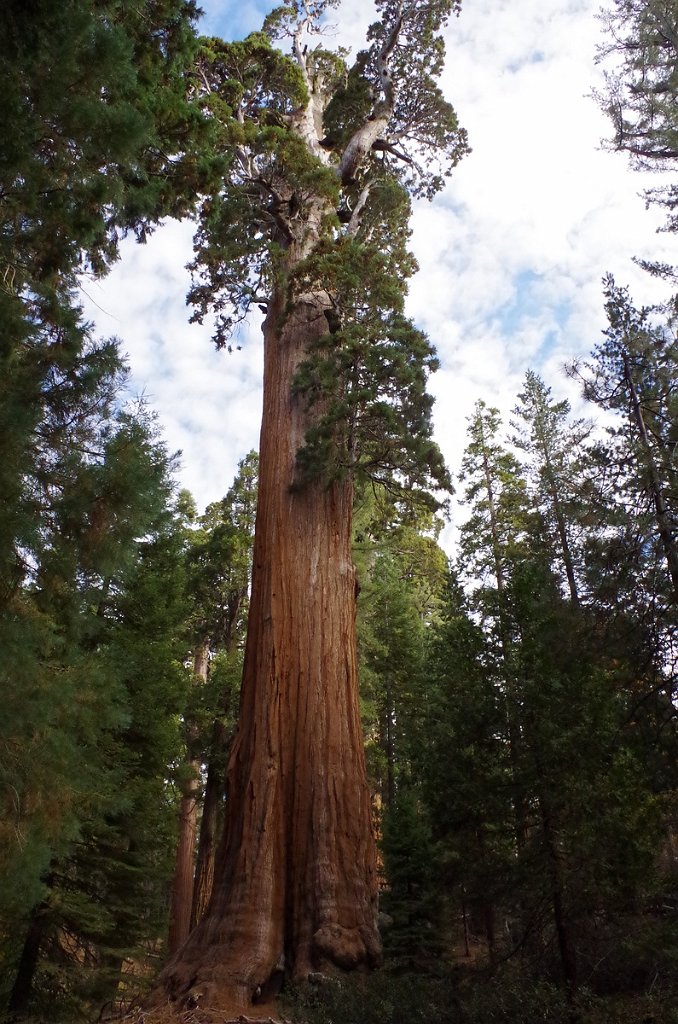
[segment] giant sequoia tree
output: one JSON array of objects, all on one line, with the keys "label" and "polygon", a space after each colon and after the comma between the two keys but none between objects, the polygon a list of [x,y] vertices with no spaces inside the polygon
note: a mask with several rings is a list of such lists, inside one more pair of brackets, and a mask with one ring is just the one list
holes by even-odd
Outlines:
[{"label": "giant sequoia tree", "polygon": [[[243,1006],[266,997],[287,975],[303,980],[312,971],[375,964],[381,955],[376,922],[377,880],[358,706],[355,637],[356,578],[351,556],[352,486],[357,475],[384,482],[404,495],[426,495],[430,485],[447,483],[441,456],[432,440],[426,378],[435,365],[433,349],[402,313],[406,280],[415,264],[406,247],[410,195],[433,195],[466,149],[465,136],[435,83],[443,62],[442,24],[458,5],[452,0],[417,0],[406,7],[393,0],[377,0],[380,20],[370,28],[368,47],[348,69],[343,54],[313,43],[334,0],[298,0],[270,14],[262,31],[239,43],[207,42],[194,81],[233,158],[222,189],[204,201],[196,243],[194,301],[197,319],[217,309],[217,344],[226,344],[230,330],[254,302],[264,307],[264,399],[252,591],[238,733],[227,770],[230,814],[217,883],[207,914],[163,974],[165,990],[180,1006],[193,997],[215,1006]],[[290,58],[271,45],[276,38],[291,42]]]}]

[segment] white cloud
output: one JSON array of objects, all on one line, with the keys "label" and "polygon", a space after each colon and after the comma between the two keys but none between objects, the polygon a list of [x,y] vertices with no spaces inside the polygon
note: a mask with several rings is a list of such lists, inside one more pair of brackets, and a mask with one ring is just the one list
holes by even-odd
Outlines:
[{"label": "white cloud", "polygon": [[189,323],[190,310],[186,306],[185,297],[190,281],[185,265],[190,257],[192,230],[190,224],[170,222],[159,228],[144,247],[125,242],[121,259],[108,277],[99,283],[85,283],[85,307],[87,315],[96,322],[100,334],[119,336],[132,368],[131,393],[144,395],[158,415],[170,450],[181,450],[181,484],[190,489],[201,507],[222,497],[232,482],[239,461],[250,449],[257,448],[261,407],[262,346],[260,327],[254,323],[241,337],[242,352],[216,352],[207,327]]},{"label": "white cloud", "polygon": [[[591,351],[604,325],[600,277],[610,270],[643,301],[652,301],[657,287],[630,262],[633,255],[673,259],[674,237],[654,234],[660,219],[637,194],[650,183],[629,171],[624,157],[603,151],[600,142],[610,127],[590,95],[601,77],[593,61],[601,27],[595,17],[598,0],[466,0],[461,16],[450,24],[444,88],[469,133],[473,153],[462,162],[445,190],[432,205],[417,203],[413,220],[413,244],[421,269],[410,288],[409,311],[437,345],[443,368],[432,380],[437,436],[455,472],[465,443],[466,418],[479,397],[500,408],[507,419],[528,366],[540,372],[557,396],[577,396],[573,385],[559,372],[564,362]],[[260,408],[261,338],[258,324],[247,332],[242,353],[215,353],[207,329],[188,324],[184,298],[189,278],[183,268],[190,256],[190,226],[167,224],[145,247],[125,246],[122,261],[102,284],[87,290],[112,318],[91,307],[103,332],[120,334],[131,358],[136,388],[145,389],[162,420],[170,446],[183,448],[183,480],[202,505],[221,496],[230,484],[238,459],[257,443]],[[358,50],[365,26],[374,18],[373,4],[345,0],[335,18],[350,29],[341,38]],[[227,33],[243,25],[241,5],[207,0],[208,30]],[[246,30],[266,5],[249,6]]]}]

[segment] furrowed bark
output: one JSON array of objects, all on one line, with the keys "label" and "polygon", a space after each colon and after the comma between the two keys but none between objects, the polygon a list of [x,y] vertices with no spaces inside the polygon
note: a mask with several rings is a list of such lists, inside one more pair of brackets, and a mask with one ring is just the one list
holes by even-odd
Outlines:
[{"label": "furrowed bark", "polygon": [[[205,915],[163,973],[156,1002],[170,1000],[180,1009],[195,1003],[235,1014],[275,996],[285,976],[304,981],[310,973],[375,966],[382,956],[377,922],[377,866],[359,710],[355,621],[357,588],[352,557],[352,484],[350,478],[295,486],[296,458],[313,420],[303,395],[292,394],[296,371],[320,337],[328,333],[329,296],[323,290],[291,295],[285,282],[296,266],[318,246],[334,207],[327,198],[305,198],[302,213],[280,225],[277,242],[285,251],[285,265],[268,301],[264,329],[264,400],[260,447],[259,483],[251,598],[238,730],[230,756],[227,777],[227,825],[215,869],[215,886]],[[396,96],[387,63],[400,34],[400,17],[389,33],[379,58],[383,97],[351,139],[337,169],[340,182],[351,180],[391,120]],[[299,33],[293,49],[309,87],[309,104],[290,118],[290,127],[322,164],[330,165],[330,156],[322,145],[322,112],[329,99],[317,77],[309,75]],[[365,188],[349,231],[357,231],[359,214],[370,192]]]},{"label": "furrowed bark", "polygon": [[203,1004],[238,1010],[273,995],[285,975],[303,979],[312,971],[373,965],[379,960],[380,946],[376,922],[377,876],[359,711],[355,633],[356,581],[351,555],[352,487],[348,480],[293,489],[296,453],[303,443],[309,420],[303,398],[291,396],[293,377],[310,344],[327,330],[324,296],[305,295],[285,314],[282,294],[272,298],[264,326],[265,344],[264,399],[252,592],[239,725],[228,769],[229,824],[216,869],[222,882],[216,886],[208,911],[177,958],[165,969],[163,981],[170,998],[181,1002],[198,992]]},{"label": "furrowed bark", "polygon": [[195,927],[205,914],[213,888],[215,861],[219,830],[223,818],[222,807],[223,803],[226,750],[228,746],[228,732],[223,722],[217,719],[213,724],[210,752],[200,826],[194,879],[191,918],[191,929]]},{"label": "furrowed bark", "polygon": [[[200,762],[191,753],[191,746],[195,744],[197,729],[190,722],[187,728],[187,739],[189,758],[186,766],[190,773],[183,783],[179,814],[179,831],[172,888],[168,942],[169,953],[175,953],[185,941],[190,931],[193,888],[194,857],[198,816]],[[195,685],[205,685],[207,678],[209,652],[206,644],[201,644],[195,652],[193,668]]]}]

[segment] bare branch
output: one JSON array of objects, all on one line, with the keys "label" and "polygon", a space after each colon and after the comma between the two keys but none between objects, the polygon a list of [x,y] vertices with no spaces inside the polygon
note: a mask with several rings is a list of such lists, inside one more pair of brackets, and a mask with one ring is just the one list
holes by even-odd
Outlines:
[{"label": "bare branch", "polygon": [[382,136],[392,117],[396,101],[396,90],[389,64],[390,58],[397,44],[403,23],[403,13],[400,11],[383,45],[378,57],[379,76],[383,98],[375,103],[371,113],[359,128],[354,132],[345,149],[340,162],[339,175],[342,183],[347,184],[351,182],[376,141]]},{"label": "bare branch", "polygon": [[349,237],[354,237],[358,232],[360,225],[360,215],[368,199],[371,189],[372,183],[368,182],[362,190],[353,210],[347,227],[346,232]]},{"label": "bare branch", "polygon": [[408,163],[413,166],[416,166],[415,162],[405,153],[397,149],[394,145],[383,139],[377,139],[372,145],[372,150],[377,151],[381,151],[390,153],[399,159]]}]

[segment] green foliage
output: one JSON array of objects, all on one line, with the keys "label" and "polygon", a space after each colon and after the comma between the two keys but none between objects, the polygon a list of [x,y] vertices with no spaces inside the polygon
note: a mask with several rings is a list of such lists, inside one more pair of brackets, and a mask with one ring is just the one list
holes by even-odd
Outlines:
[{"label": "green foliage", "polygon": [[[383,4],[382,21],[371,30],[372,50],[360,55],[354,69],[345,68],[345,52],[304,45],[307,36],[319,32],[332,3],[294,3],[274,9],[263,28],[238,44],[207,40],[199,59],[200,100],[232,155],[223,186],[203,201],[195,241],[194,278],[189,297],[197,321],[214,316],[216,345],[227,345],[234,329],[256,303],[267,311],[273,299],[289,314],[308,291],[327,302],[328,332],[306,353],[291,387],[306,399],[310,424],[299,458],[298,484],[360,474],[431,500],[428,490],[450,486],[442,458],[431,438],[431,399],[425,394],[426,377],[437,365],[430,342],[402,315],[407,280],[417,266],[406,248],[411,195],[431,195],[443,185],[443,177],[466,151],[466,137],[434,82],[444,66],[440,28],[456,4],[413,4],[403,13]],[[386,110],[386,137],[362,144],[359,137]],[[380,64],[392,58],[399,86],[394,93]],[[292,58],[273,48],[271,39],[292,38]],[[359,156],[350,173],[343,171],[342,158],[352,147]],[[386,41],[400,32],[397,47]]]},{"label": "green foliage", "polygon": [[258,458],[255,452],[250,452],[239,464],[238,473],[231,488],[222,500],[209,505],[199,520],[197,528],[190,533],[187,546],[187,588],[192,602],[191,629],[194,643],[208,642],[211,650],[230,649],[243,632],[243,622],[246,617],[247,594],[251,572],[251,553],[256,501]]},{"label": "green foliage", "polygon": [[3,99],[0,128],[4,141],[0,169],[0,269],[12,294],[57,287],[83,264],[99,273],[116,258],[119,233],[133,229],[141,238],[152,223],[164,215],[186,213],[190,201],[186,186],[204,178],[212,158],[196,156],[201,127],[197,109],[186,100],[183,75],[195,52],[193,24],[198,12],[193,0],[156,0],[143,12],[128,4],[68,0],[66,4],[45,0],[31,7],[9,0],[0,11],[0,28],[4,57],[0,80]]},{"label": "green foliage", "polygon": [[[678,93],[678,76],[675,71],[678,48],[678,14],[675,3],[662,0],[615,0],[601,15],[607,37],[599,51],[598,60],[611,64],[611,70],[605,72],[605,89],[596,95],[600,105],[610,118],[615,133],[609,144],[610,148],[628,153],[634,166],[641,169],[671,166],[678,156],[678,121],[676,117],[676,97]],[[678,225],[675,214],[678,196],[674,184],[651,189],[646,193],[650,201],[658,203],[668,211],[667,228],[674,231]]]},{"label": "green foliage", "polygon": [[388,886],[382,895],[380,906],[392,918],[384,935],[384,954],[390,962],[405,971],[425,971],[435,965],[443,947],[443,938],[440,928],[441,897],[435,886],[434,846],[426,809],[415,790],[403,782],[398,789],[395,799],[388,805],[383,822],[382,850]]},{"label": "green foliage", "polygon": [[[7,947],[2,953],[9,982],[26,925],[40,920],[39,962],[34,999],[46,1001],[53,1017],[114,983],[122,958],[156,935],[164,914],[165,850],[173,827],[172,809],[165,796],[165,779],[178,742],[176,716],[184,700],[186,676],[181,663],[177,627],[186,614],[180,565],[181,539],[169,508],[171,460],[155,436],[152,420],[142,412],[118,412],[94,401],[89,409],[69,405],[67,423],[77,423],[77,435],[65,430],[58,436],[69,445],[60,480],[51,471],[49,499],[33,549],[18,548],[22,560],[30,559],[31,573],[17,583],[0,620],[4,640],[1,670],[9,708],[2,725],[4,802],[0,843],[4,875],[22,880],[0,901],[0,929]],[[87,381],[96,397],[107,377]],[[60,1011],[53,1005],[57,992],[66,999]]]},{"label": "green foliage", "polygon": [[414,510],[410,501],[398,499],[391,491],[368,484],[358,488],[355,503],[354,528],[354,558],[360,583],[357,628],[362,712],[370,783],[383,807],[391,803],[401,782],[406,784],[410,775],[412,758],[425,737],[419,735],[420,705],[424,684],[423,672],[427,627],[439,617],[447,573],[447,558],[436,541],[443,522],[422,506]]},{"label": "green foliage", "polygon": [[479,587],[478,598],[484,614],[490,613],[495,619],[500,615],[499,598],[504,587],[508,561],[519,554],[530,519],[525,483],[518,461],[498,438],[501,422],[497,408],[488,408],[481,399],[476,405],[473,416],[469,418],[468,441],[461,463],[460,481],[465,483],[464,500],[471,514],[461,526],[459,568],[461,576],[472,580],[472,587]]},{"label": "green foliage", "polygon": [[[598,472],[605,501],[602,511],[611,528],[593,547],[598,559],[606,559],[623,605],[641,621],[645,618],[641,605],[651,608],[656,599],[672,604],[678,591],[678,558],[674,538],[677,519],[675,445],[678,416],[674,384],[676,368],[673,326],[665,309],[646,307],[635,309],[627,289],[619,287],[610,275],[604,280],[608,325],[603,342],[594,348],[591,360],[574,366],[571,372],[582,381],[584,397],[614,415],[606,443],[598,446]],[[631,558],[636,571],[624,586],[625,571]]]},{"label": "green foliage", "polygon": [[424,621],[416,602],[416,588],[409,576],[406,558],[396,553],[394,545],[393,553],[387,550],[375,558],[364,578],[360,605],[359,642],[361,665],[361,696],[371,709],[367,750],[373,779],[385,804],[393,801],[399,780],[407,777],[411,746],[416,741],[413,725],[421,680],[424,639]]},{"label": "green foliage", "polygon": [[379,162],[392,172],[395,167],[402,182],[413,195],[430,199],[440,190],[456,165],[469,151],[467,134],[459,125],[457,115],[438,87],[437,80],[443,71],[445,51],[441,29],[453,14],[458,14],[461,6],[458,0],[436,0],[432,2],[417,2],[404,9],[394,0],[379,0],[376,7],[381,19],[369,27],[368,36],[370,43],[366,75],[376,90],[379,86],[379,55],[396,20],[402,17],[402,26],[389,71],[393,81],[407,85],[397,89],[395,107],[387,136],[408,158],[403,161],[387,148],[377,151]]},{"label": "green foliage", "polygon": [[370,113],[374,102],[374,88],[368,77],[369,54],[365,50],[357,55],[356,60],[352,67],[345,72],[344,79],[337,86],[333,93],[324,115],[325,139],[327,144],[339,153],[348,143],[352,135]]},{"label": "green foliage", "polygon": [[335,982],[331,980],[321,986],[300,988],[292,992],[286,1000],[286,1011],[293,1021],[303,1024],[428,1024],[433,1020],[451,1024],[458,1022],[459,1005],[453,979],[449,977],[435,978],[428,976],[405,974],[384,970],[367,977],[349,977]]},{"label": "green foliage", "polygon": [[591,423],[584,420],[569,421],[570,405],[567,399],[559,402],[552,399],[550,390],[536,373],[528,370],[518,404],[513,411],[516,418],[512,423],[515,433],[511,441],[527,456],[526,472],[529,479],[531,505],[538,512],[541,541],[550,555],[552,567],[560,574],[573,602],[578,603],[580,586],[582,519],[589,515],[596,496],[589,471],[590,455],[584,444],[591,432]]},{"label": "green foliage", "polygon": [[298,454],[300,483],[319,477],[328,481],[350,473],[386,486],[415,503],[421,502],[435,508],[437,503],[428,490],[432,485],[446,491],[451,485],[441,452],[432,438],[430,415],[433,401],[426,391],[427,374],[437,365],[428,338],[401,315],[392,314],[379,324],[348,324],[338,332],[323,336],[300,367],[294,382],[295,391],[304,395],[310,409],[320,405],[322,412],[306,435],[306,442]]}]

